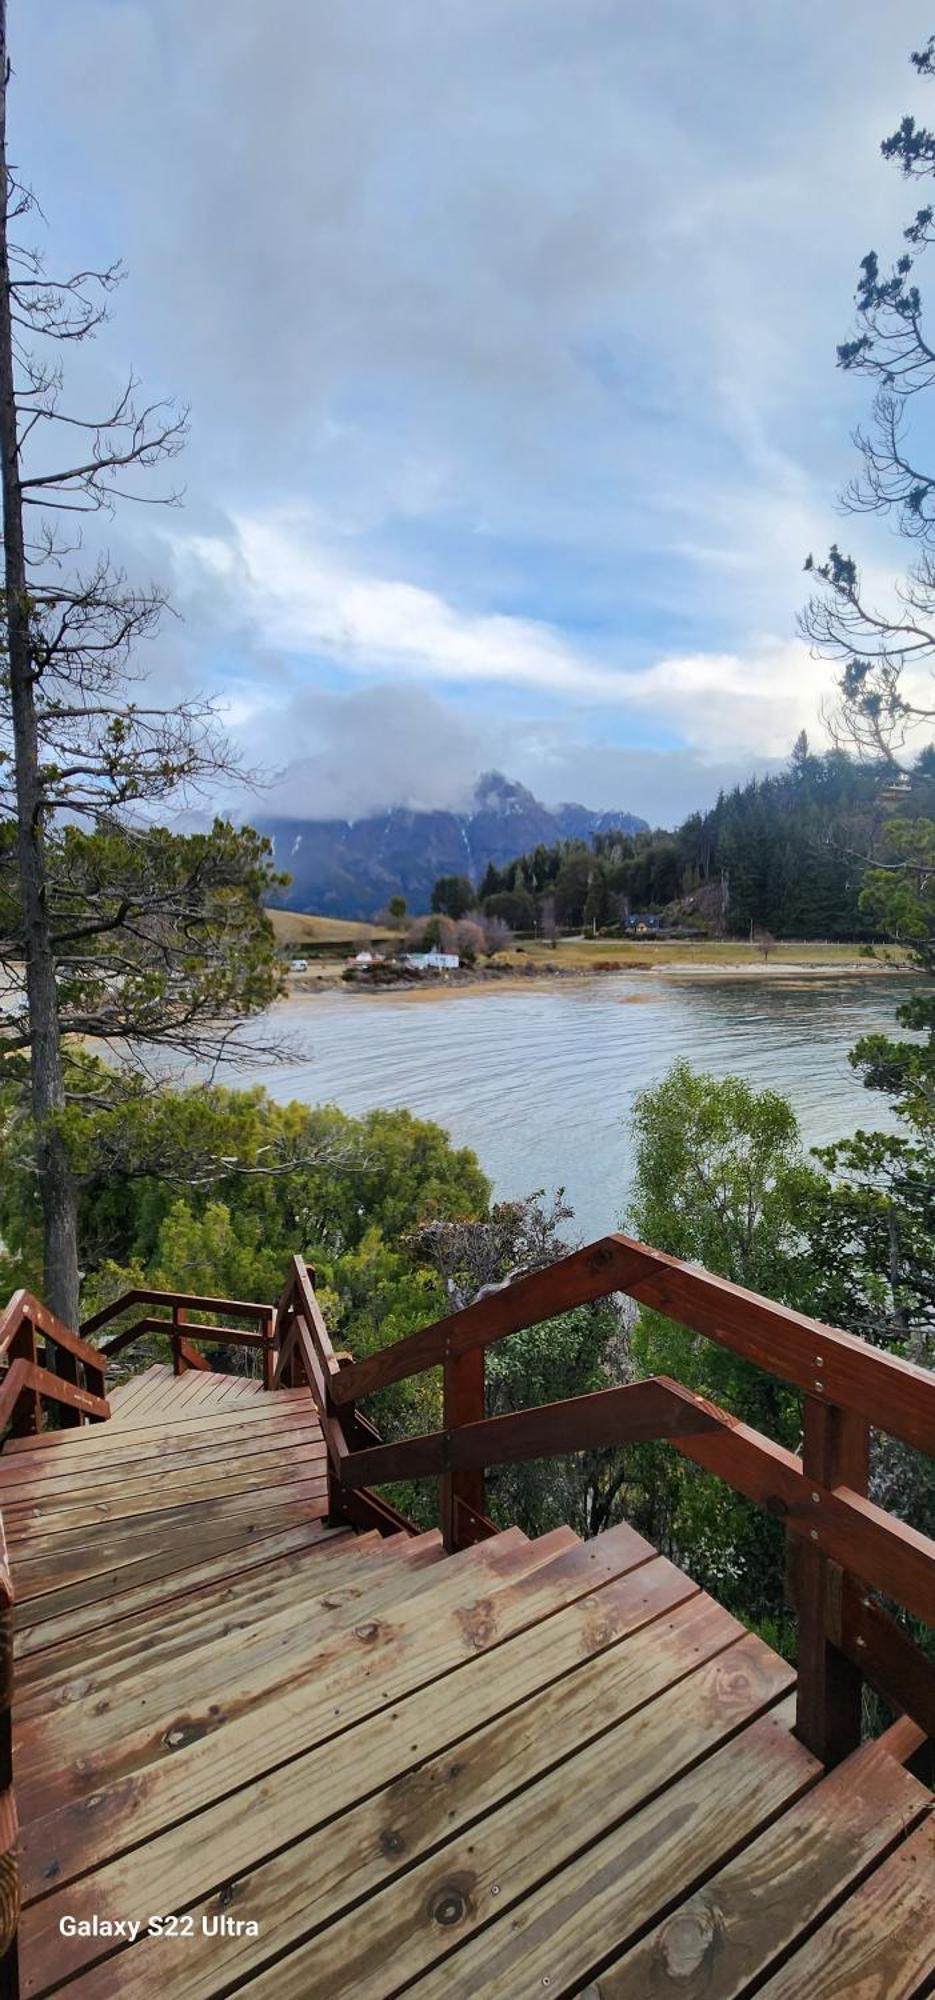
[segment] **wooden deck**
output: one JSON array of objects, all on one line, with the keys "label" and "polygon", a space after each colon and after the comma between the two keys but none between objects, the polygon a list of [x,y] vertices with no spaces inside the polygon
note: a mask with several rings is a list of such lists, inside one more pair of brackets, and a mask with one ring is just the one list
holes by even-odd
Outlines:
[{"label": "wooden deck", "polygon": [[[403,1991],[425,2000],[529,2000],[768,1995],[770,2000],[911,2000],[935,1985],[935,1840],[931,1792],[883,1747],[864,1746],[829,1774],[793,1734],[792,1670],[627,1526],[583,1544],[566,1528],[531,1543],[515,1528],[447,1557],[436,1532],[414,1538],[327,1530],[323,1433],[306,1387],[266,1392],[245,1378],[155,1367],[112,1394],[109,1422],[7,1442],[0,1460],[0,1493],[16,1592],[14,1778],[22,1832],[21,1992],[191,2000],[242,1991],[258,2000],[384,2000]],[[178,1935],[147,1935],[149,1921],[173,1914]],[[141,1924],[136,1941],[100,1926]]]}]

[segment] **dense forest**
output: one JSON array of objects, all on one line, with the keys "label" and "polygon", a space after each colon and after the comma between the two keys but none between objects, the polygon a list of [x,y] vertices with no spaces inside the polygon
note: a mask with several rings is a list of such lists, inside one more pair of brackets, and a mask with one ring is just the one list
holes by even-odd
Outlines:
[{"label": "dense forest", "polygon": [[490,865],[475,893],[463,878],[445,878],[437,885],[433,908],[457,918],[478,900],[486,917],[499,917],[517,931],[617,928],[637,913],[663,914],[678,927],[745,936],[752,927],[785,937],[868,938],[879,934],[859,900],[867,856],[876,851],[895,812],[912,819],[935,815],[935,748],[926,748],[911,770],[894,780],[892,763],[857,760],[839,749],[813,755],[803,735],[783,772],[723,792],[710,811],[693,813],[675,830],[623,835],[613,831],[533,849],[500,868]]}]

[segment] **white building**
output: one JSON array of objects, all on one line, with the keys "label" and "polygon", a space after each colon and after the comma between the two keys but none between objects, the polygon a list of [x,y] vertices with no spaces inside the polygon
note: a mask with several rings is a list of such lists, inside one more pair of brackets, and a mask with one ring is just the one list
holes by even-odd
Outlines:
[{"label": "white building", "polygon": [[427,952],[410,952],[405,955],[404,963],[413,969],[438,971],[458,969],[460,964],[459,954],[445,953],[433,948]]}]

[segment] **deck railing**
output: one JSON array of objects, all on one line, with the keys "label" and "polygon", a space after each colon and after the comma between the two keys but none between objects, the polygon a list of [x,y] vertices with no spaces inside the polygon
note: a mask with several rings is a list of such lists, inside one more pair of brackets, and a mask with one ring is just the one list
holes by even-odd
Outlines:
[{"label": "deck railing", "polygon": [[[103,1343],[100,1353],[109,1360],[149,1333],[164,1333],[169,1341],[174,1371],[178,1375],[190,1368],[210,1368],[210,1364],[199,1351],[202,1345],[221,1344],[259,1351],[264,1388],[272,1388],[274,1370],[275,1310],[267,1303],[235,1300],[179,1291],[132,1288],[81,1323],[81,1333],[85,1339],[140,1304],[160,1307],[160,1312],[143,1315]],[[209,1324],[189,1319],[191,1314],[209,1314],[224,1321],[246,1319],[253,1331],[226,1324]]]},{"label": "deck railing", "polygon": [[[8,1364],[0,1382],[0,1438],[8,1428],[14,1436],[29,1435],[41,1431],[44,1405],[54,1405],[60,1426],[107,1419],[110,1413],[105,1391],[106,1360],[102,1353],[65,1325],[26,1290],[16,1291],[0,1317],[0,1360]],[[45,1342],[43,1360],[40,1364],[38,1343],[40,1336]]]},{"label": "deck railing", "polygon": [[[935,1542],[880,1508],[867,1495],[871,1427],[935,1456],[935,1374],[625,1237],[613,1234],[358,1362],[340,1361],[330,1348],[310,1274],[297,1258],[277,1313],[280,1371],[300,1369],[320,1411],[328,1451],[333,1510],[353,1516],[355,1496],[382,1483],[438,1477],[442,1532],[451,1550],[493,1531],[485,1515],[484,1472],[490,1466],[639,1441],[662,1440],[773,1514],[785,1526],[798,1625],[798,1734],[828,1766],[842,1759],[861,1739],[861,1687],[865,1679],[935,1739],[935,1665],[876,1598],[882,1596],[935,1627]],[[676,1382],[659,1377],[493,1418],[485,1413],[484,1354],[493,1343],[578,1305],[624,1293],[734,1351],[803,1395],[802,1455],[792,1453]],[[438,1366],[443,1370],[443,1428],[426,1435],[386,1444],[369,1441],[358,1403],[370,1393]]]}]

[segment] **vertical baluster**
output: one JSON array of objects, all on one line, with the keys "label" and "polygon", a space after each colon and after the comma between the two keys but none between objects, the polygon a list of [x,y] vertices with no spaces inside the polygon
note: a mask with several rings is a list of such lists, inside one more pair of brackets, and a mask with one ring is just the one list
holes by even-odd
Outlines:
[{"label": "vertical baluster", "polygon": [[[25,1387],[18,1396],[11,1420],[10,1431],[13,1436],[36,1435],[42,1430],[42,1408],[40,1392],[35,1387]],[[13,1336],[8,1349],[10,1362],[23,1358],[35,1366],[38,1358],[34,1326],[25,1319]]]},{"label": "vertical baluster", "polygon": [[[79,1387],[79,1359],[67,1349],[56,1344],[50,1335],[46,1341],[46,1364],[61,1379]],[[58,1408],[58,1422],[61,1427],[73,1427],[80,1426],[83,1420],[81,1410],[67,1404],[60,1404]]]},{"label": "vertical baluster", "polygon": [[[798,1627],[798,1673],[796,1735],[830,1769],[860,1744],[862,1678],[859,1671],[827,1638],[829,1604],[840,1579],[840,1570],[811,1542],[797,1538],[793,1558]],[[867,1490],[869,1465],[869,1427],[860,1416],[806,1397],[804,1409],[803,1471],[819,1490],[844,1485],[863,1495]],[[820,1533],[820,1504],[816,1502],[816,1530]]]},{"label": "vertical baluster", "polygon": [[[444,1429],[449,1438],[463,1425],[482,1420],[485,1414],[485,1349],[479,1346],[459,1355],[448,1355],[444,1365]],[[485,1476],[482,1468],[450,1471],[443,1475],[440,1485],[441,1530],[445,1547],[450,1551],[469,1545],[474,1540],[469,1517],[462,1513],[460,1503],[481,1515],[485,1510]]]},{"label": "vertical baluster", "polygon": [[[85,1385],[90,1393],[101,1399],[106,1399],[106,1378],[105,1371],[106,1365],[102,1356],[100,1368],[93,1366],[89,1363],[84,1364]],[[89,1416],[88,1420],[91,1424],[107,1420],[97,1416]]]},{"label": "vertical baluster", "polygon": [[186,1309],[177,1304],[173,1304],[172,1313],[172,1323],[173,1331],[171,1337],[173,1372],[176,1377],[180,1376],[185,1372],[186,1366],[180,1345],[179,1334],[179,1329],[184,1326],[186,1319]]}]

